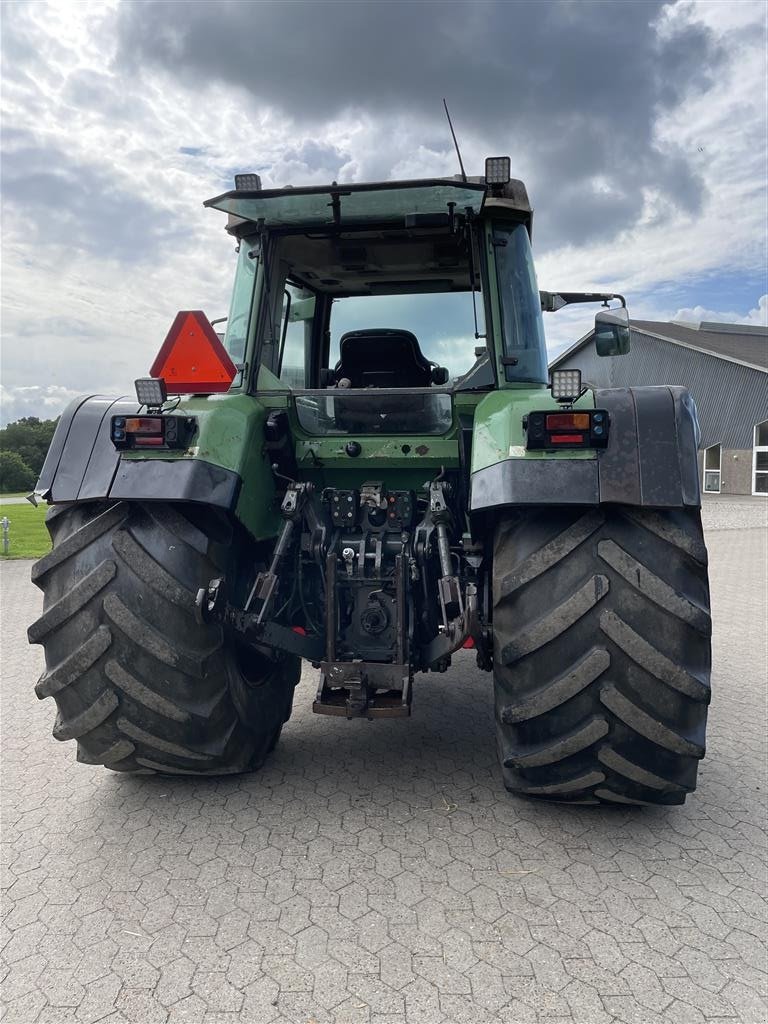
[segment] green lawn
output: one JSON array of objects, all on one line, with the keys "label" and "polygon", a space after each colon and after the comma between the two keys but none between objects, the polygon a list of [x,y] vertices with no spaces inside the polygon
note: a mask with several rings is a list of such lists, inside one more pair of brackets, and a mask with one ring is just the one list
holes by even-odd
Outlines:
[{"label": "green lawn", "polygon": [[0,531],[0,558],[38,558],[50,549],[50,540],[45,525],[45,517],[49,506],[43,502],[36,508],[28,503],[22,505],[12,504],[4,504],[0,500],[0,519],[7,516],[10,522],[9,535],[9,550],[7,555],[3,554],[2,531]]}]

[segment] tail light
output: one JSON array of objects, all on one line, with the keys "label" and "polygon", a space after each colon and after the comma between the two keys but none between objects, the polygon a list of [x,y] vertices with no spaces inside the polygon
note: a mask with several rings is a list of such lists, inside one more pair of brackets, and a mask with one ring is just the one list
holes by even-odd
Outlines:
[{"label": "tail light", "polygon": [[120,450],[133,449],[178,449],[187,447],[198,426],[194,417],[167,415],[155,416],[133,417],[113,416],[111,420],[111,439],[116,449]]},{"label": "tail light", "polygon": [[582,448],[605,448],[608,442],[609,432],[609,413],[605,410],[596,409],[579,411],[559,412],[538,411],[530,413],[523,422],[527,432],[527,450],[545,449],[552,450]]}]

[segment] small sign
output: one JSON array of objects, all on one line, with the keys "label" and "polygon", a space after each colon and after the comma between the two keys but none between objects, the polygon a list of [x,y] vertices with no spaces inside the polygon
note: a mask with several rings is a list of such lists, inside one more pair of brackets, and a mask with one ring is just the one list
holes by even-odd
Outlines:
[{"label": "small sign", "polygon": [[237,372],[234,364],[204,313],[200,311],[179,311],[150,370],[150,376],[165,380],[168,394],[208,394],[228,391]]}]

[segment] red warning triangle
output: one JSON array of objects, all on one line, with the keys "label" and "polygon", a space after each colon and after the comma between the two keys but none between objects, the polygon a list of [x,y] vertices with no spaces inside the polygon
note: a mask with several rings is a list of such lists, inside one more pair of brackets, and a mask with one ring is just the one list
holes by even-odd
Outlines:
[{"label": "red warning triangle", "polygon": [[150,370],[150,376],[165,379],[168,394],[207,394],[227,391],[238,371],[204,313],[200,311],[179,311]]}]

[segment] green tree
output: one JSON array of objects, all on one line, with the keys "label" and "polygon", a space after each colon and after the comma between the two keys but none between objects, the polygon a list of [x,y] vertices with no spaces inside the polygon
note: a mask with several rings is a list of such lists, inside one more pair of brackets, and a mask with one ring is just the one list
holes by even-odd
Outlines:
[{"label": "green tree", "polygon": [[28,466],[17,452],[13,451],[0,450],[0,492],[6,493],[31,489],[35,484],[38,475]]},{"label": "green tree", "polygon": [[10,424],[0,431],[0,450],[17,453],[36,478],[40,472],[58,420],[41,420],[36,417],[24,417]]}]

